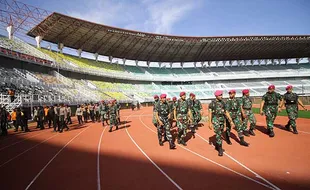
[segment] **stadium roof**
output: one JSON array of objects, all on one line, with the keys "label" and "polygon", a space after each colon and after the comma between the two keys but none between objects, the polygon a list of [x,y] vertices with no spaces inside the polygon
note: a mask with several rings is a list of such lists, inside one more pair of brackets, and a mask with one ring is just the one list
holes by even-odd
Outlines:
[{"label": "stadium roof", "polygon": [[88,21],[82,20],[58,13],[52,13],[45,19],[26,34],[33,37],[41,35],[43,40],[54,43],[63,43],[64,46],[76,49],[81,49],[84,51],[101,55],[133,60],[157,62],[189,62],[212,61],[237,60],[275,59],[310,57],[310,35],[272,36],[238,36],[206,37],[174,36],[148,33],[123,29],[94,23]]}]

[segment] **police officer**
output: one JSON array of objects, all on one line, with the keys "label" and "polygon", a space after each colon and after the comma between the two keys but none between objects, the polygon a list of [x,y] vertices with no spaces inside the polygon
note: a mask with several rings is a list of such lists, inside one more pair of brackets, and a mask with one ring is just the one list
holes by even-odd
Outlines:
[{"label": "police officer", "polygon": [[171,108],[168,104],[166,100],[166,94],[162,94],[160,97],[161,101],[157,104],[156,105],[155,109],[155,113],[158,125],[157,126],[158,139],[159,141],[160,146],[163,146],[162,135],[162,130],[164,130],[164,134],[166,137],[167,141],[169,141],[170,149],[174,149],[175,147],[175,145],[172,139],[172,136],[170,130],[170,124],[169,119],[171,112]]},{"label": "police officer", "polygon": [[[240,101],[238,101],[235,97],[236,91],[234,90],[230,90],[229,93],[229,98],[226,103],[226,111],[229,112],[230,116],[233,122],[236,127],[238,134],[238,136],[240,140],[240,144],[244,146],[248,146],[249,145],[244,139],[243,129],[242,114],[244,117],[244,114],[241,109]],[[231,145],[232,144],[230,140],[231,126],[229,122],[226,125],[226,135],[227,143]]]},{"label": "police officer", "polygon": [[178,130],[178,144],[183,144],[181,145],[187,146],[185,139],[187,132],[187,128],[189,123],[192,123],[192,116],[190,108],[190,105],[188,105],[188,101],[186,99],[186,94],[185,92],[181,92],[180,94],[180,98],[177,102],[176,107],[174,111],[174,116],[176,119]]},{"label": "police officer", "polygon": [[273,90],[275,90],[275,86],[274,85],[270,85],[268,88],[268,93],[267,91],[265,95],[263,95],[261,104],[260,109],[260,114],[263,115],[265,114],[266,118],[267,127],[268,133],[270,137],[274,137],[274,135],[275,135],[273,130],[274,124],[275,118],[276,120],[277,112],[281,112],[281,107],[279,107],[279,101],[282,102],[282,96],[278,93]]},{"label": "police officer", "polygon": [[289,120],[286,126],[284,127],[289,131],[290,131],[290,127],[292,127],[293,131],[294,134],[298,134],[296,123],[296,119],[298,118],[298,104],[304,109],[307,111],[307,110],[299,98],[297,94],[293,92],[293,87],[292,85],[288,85],[286,88],[286,91],[288,91],[284,94],[283,99],[284,100],[281,105],[281,109],[282,108],[284,103],[285,103],[286,111],[288,115]]},{"label": "police officer", "polygon": [[112,131],[113,126],[116,126],[116,130],[118,130],[118,117],[119,117],[118,113],[117,109],[118,110],[116,103],[115,105],[115,100],[111,100],[111,105],[109,107],[109,116],[110,124],[110,128],[109,132],[113,132]]},{"label": "police officer", "polygon": [[224,131],[225,115],[232,128],[234,125],[230,116],[226,109],[225,103],[222,98],[223,92],[224,91],[218,90],[214,92],[216,99],[212,101],[209,105],[209,113],[208,126],[212,131],[212,124],[216,138],[216,142],[215,147],[218,152],[218,156],[223,156],[222,140],[221,136],[223,129]]},{"label": "police officer", "polygon": [[242,112],[244,113],[243,122],[243,127],[244,133],[247,137],[247,128],[248,122],[250,123],[250,127],[249,132],[250,135],[255,136],[254,129],[255,131],[256,123],[256,119],[252,110],[252,101],[250,98],[249,89],[245,89],[242,91],[243,95],[240,101],[241,105]]}]

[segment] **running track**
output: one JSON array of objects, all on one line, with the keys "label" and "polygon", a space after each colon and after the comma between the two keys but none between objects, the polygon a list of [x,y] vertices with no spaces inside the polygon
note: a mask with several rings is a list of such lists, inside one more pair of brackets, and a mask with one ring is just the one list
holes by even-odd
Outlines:
[{"label": "running track", "polygon": [[[266,134],[264,117],[257,115],[258,124],[255,137],[245,137],[246,141],[250,143],[250,147],[243,147],[239,145],[236,137],[232,141],[233,145],[228,145],[223,141],[225,152],[224,157],[219,157],[209,141],[214,139],[214,133],[205,126],[200,127],[195,136],[188,133],[188,146],[179,146],[174,150],[169,150],[167,142],[162,148],[158,144],[156,130],[152,124],[151,117],[152,108],[143,108],[139,111],[121,110],[121,119],[123,123],[118,131],[108,132],[108,128],[104,127],[99,123],[90,123],[80,126],[74,124],[70,126],[70,130],[63,133],[53,133],[51,129],[37,130],[32,127],[32,133],[15,133],[10,131],[11,135],[0,139],[0,177],[1,189],[41,189],[131,189],[206,189],[210,188],[227,189],[310,189],[310,153],[309,149],[310,141],[310,135],[309,120],[300,118],[297,122],[300,133],[296,135],[284,130],[280,125],[286,124],[286,117],[277,117],[274,138],[269,138]],[[238,134],[233,130],[233,134]]]}]

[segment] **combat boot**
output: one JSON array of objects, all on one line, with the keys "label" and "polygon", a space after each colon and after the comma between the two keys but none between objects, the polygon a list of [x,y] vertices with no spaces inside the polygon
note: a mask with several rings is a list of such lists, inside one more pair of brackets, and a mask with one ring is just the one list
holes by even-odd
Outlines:
[{"label": "combat boot", "polygon": [[116,130],[118,130],[118,126],[116,126]]},{"label": "combat boot", "polygon": [[231,140],[230,142],[230,138],[227,132],[225,133],[227,144],[232,145]]},{"label": "combat boot", "polygon": [[165,134],[164,136],[164,142],[168,141],[167,137],[166,136]]},{"label": "combat boot", "polygon": [[249,132],[250,135],[255,136],[255,134],[253,129],[250,129]]},{"label": "combat boot", "polygon": [[270,129],[269,132],[269,137],[274,137],[275,136],[274,131]]},{"label": "combat boot", "polygon": [[290,131],[290,124],[289,123],[285,125],[286,130],[289,131]]},{"label": "combat boot", "polygon": [[162,141],[163,140],[159,140],[159,145],[162,146],[164,145]]},{"label": "combat boot", "polygon": [[185,142],[184,138],[181,139],[181,143],[183,146],[187,146],[186,142]]},{"label": "combat boot", "polygon": [[173,141],[171,141],[173,140],[169,141],[170,149],[175,149],[176,147]]},{"label": "combat boot", "polygon": [[112,132],[112,127],[110,127],[109,132]]},{"label": "combat boot", "polygon": [[245,146],[249,146],[249,145],[245,140],[244,142],[244,137],[240,137],[240,145]]},{"label": "combat boot", "polygon": [[222,144],[220,145],[217,144],[218,154],[218,156],[223,156],[223,153]]},{"label": "combat boot", "polygon": [[295,127],[293,127],[293,132],[294,134],[298,134],[297,128]]},{"label": "combat boot", "polygon": [[250,131],[246,130],[242,133],[246,136],[249,137],[250,135],[249,136],[249,132]]}]

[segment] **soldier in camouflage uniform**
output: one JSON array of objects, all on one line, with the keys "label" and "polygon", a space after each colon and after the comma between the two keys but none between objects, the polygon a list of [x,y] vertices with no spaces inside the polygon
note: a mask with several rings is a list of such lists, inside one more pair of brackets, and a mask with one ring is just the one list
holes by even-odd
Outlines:
[{"label": "soldier in camouflage uniform", "polygon": [[175,147],[175,145],[172,139],[172,136],[170,130],[170,124],[169,120],[171,113],[171,108],[167,102],[166,101],[166,94],[162,94],[160,97],[161,101],[160,102],[156,104],[155,111],[156,118],[158,123],[157,128],[158,138],[160,146],[163,146],[162,135],[162,130],[164,130],[164,134],[166,137],[167,141],[169,141],[170,149],[174,149]]},{"label": "soldier in camouflage uniform", "polygon": [[115,102],[115,103],[117,107],[118,117],[119,115],[118,121],[120,125],[121,120],[120,122],[120,115],[121,103],[120,105],[116,99]]},{"label": "soldier in camouflage uniform", "polygon": [[[243,128],[242,115],[244,116],[244,114],[241,109],[241,106],[240,101],[237,100],[237,98],[235,98],[236,91],[234,90],[230,90],[229,93],[229,98],[226,103],[226,110],[228,111],[233,122],[236,127],[238,134],[238,136],[240,140],[240,144],[244,146],[248,146],[249,144],[246,142],[244,140]],[[230,140],[231,126],[229,122],[227,122],[226,125],[226,135],[227,143],[231,145],[232,144]]]},{"label": "soldier in camouflage uniform", "polygon": [[195,133],[195,129],[196,129],[198,125],[201,120],[203,114],[202,110],[203,112],[202,106],[200,101],[196,99],[196,95],[194,94],[193,93],[192,98],[193,103],[191,113],[192,111],[193,119],[193,127],[191,129],[193,133]]},{"label": "soldier in camouflage uniform", "polygon": [[156,104],[160,103],[159,102],[159,98],[158,95],[154,95],[153,111],[153,116],[152,121],[155,127],[157,128],[157,123],[158,125],[155,113]]},{"label": "soldier in camouflage uniform", "polygon": [[266,121],[267,125],[268,133],[270,137],[274,137],[274,135],[275,135],[273,130],[274,124],[275,118],[276,120],[277,112],[281,112],[281,108],[277,106],[279,101],[283,102],[282,101],[282,96],[278,93],[273,90],[275,90],[275,86],[274,85],[270,85],[268,88],[268,92],[264,95],[263,95],[261,104],[260,109],[260,114],[263,115],[265,114],[266,116]]},{"label": "soldier in camouflage uniform", "polygon": [[109,132],[113,132],[112,131],[113,126],[116,126],[116,130],[118,130],[118,118],[119,118],[117,105],[115,104],[115,100],[111,100],[111,105],[109,107],[109,116],[110,124],[110,128]]},{"label": "soldier in camouflage uniform", "polygon": [[102,122],[103,127],[104,126],[104,122],[106,122],[107,125],[109,125],[108,122],[109,117],[108,116],[109,107],[108,106],[104,100],[102,100],[100,105],[99,108],[100,113]]},{"label": "soldier in camouflage uniform", "polygon": [[214,131],[216,138],[216,142],[215,147],[217,151],[218,149],[218,154],[219,156],[223,156],[222,141],[221,135],[224,128],[225,119],[225,115],[228,119],[231,125],[232,128],[234,124],[233,124],[229,114],[226,110],[225,102],[222,99],[222,97],[223,91],[219,90],[217,90],[214,94],[216,98],[216,99],[212,101],[209,105],[209,114],[208,125],[211,130],[212,130],[212,126],[213,124]]},{"label": "soldier in camouflage uniform", "polygon": [[299,99],[297,94],[293,92],[292,93],[293,87],[294,86],[290,85],[286,87],[287,92],[285,93],[283,97],[284,103],[283,101],[281,107],[282,108],[285,101],[285,103],[286,111],[288,115],[289,120],[286,126],[285,126],[288,131],[290,131],[290,127],[292,127],[293,131],[294,134],[298,134],[298,133],[296,125],[296,120],[298,117],[298,104],[307,111],[307,110],[303,104]]},{"label": "soldier in camouflage uniform", "polygon": [[192,116],[190,108],[186,99],[186,94],[185,92],[181,92],[180,95],[181,98],[177,101],[176,107],[174,111],[174,116],[176,119],[178,130],[178,143],[183,145],[185,146],[187,145],[184,138],[186,137],[187,129],[189,122],[192,123]]},{"label": "soldier in camouflage uniform", "polygon": [[[249,96],[249,90],[247,89],[245,89],[242,91],[243,95],[240,102],[241,103],[241,107],[243,114],[244,112],[243,123],[243,127],[244,135],[248,136],[248,132],[250,135],[255,136],[254,129],[255,131],[256,123],[256,119],[252,110],[252,101]],[[250,127],[249,132],[247,130],[248,121],[250,123]]]}]

